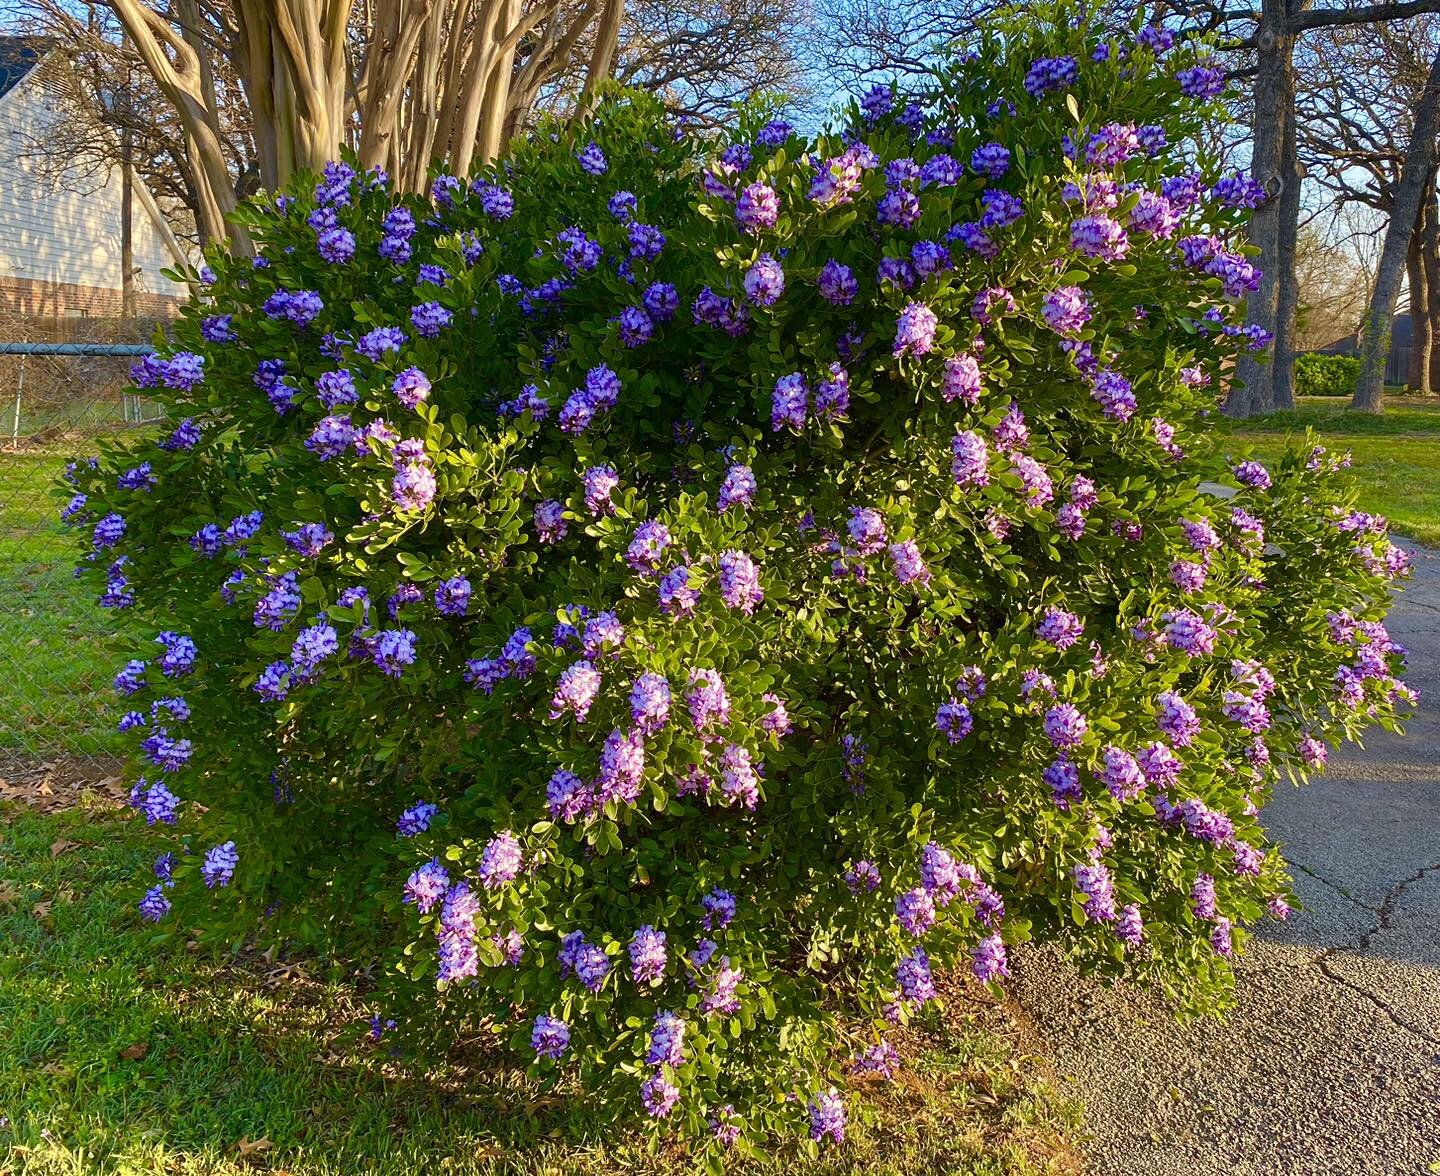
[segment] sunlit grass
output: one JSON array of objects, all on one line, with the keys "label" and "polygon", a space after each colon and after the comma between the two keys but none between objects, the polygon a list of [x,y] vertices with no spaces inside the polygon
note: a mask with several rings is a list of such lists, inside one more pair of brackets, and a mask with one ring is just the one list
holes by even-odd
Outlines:
[{"label": "sunlit grass", "polygon": [[1424,544],[1440,546],[1440,398],[1427,399],[1391,397],[1383,415],[1349,412],[1347,400],[1314,398],[1304,400],[1298,409],[1233,424],[1233,434],[1250,444],[1261,460],[1282,453],[1290,437],[1302,436],[1307,428],[1314,428],[1328,449],[1353,453],[1353,471],[1360,484],[1359,506],[1364,510],[1385,515],[1397,533]]}]

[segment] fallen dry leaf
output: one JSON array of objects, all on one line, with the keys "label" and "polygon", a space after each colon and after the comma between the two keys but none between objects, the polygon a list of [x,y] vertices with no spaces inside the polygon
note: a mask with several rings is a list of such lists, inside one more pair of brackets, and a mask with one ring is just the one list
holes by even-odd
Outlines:
[{"label": "fallen dry leaf", "polygon": [[52,843],[50,847],[50,854],[52,859],[78,847],[80,843],[64,838],[59,838]]},{"label": "fallen dry leaf", "polygon": [[275,988],[288,982],[305,982],[310,979],[303,965],[294,962],[282,962],[266,970],[265,979],[266,987]]},{"label": "fallen dry leaf", "polygon": [[51,910],[53,906],[53,902],[49,900],[43,900],[34,904],[32,908],[32,915],[37,919],[44,920],[49,918]]},{"label": "fallen dry leaf", "polygon": [[272,1150],[276,1145],[265,1136],[253,1141],[247,1137],[242,1137],[235,1146],[241,1158],[246,1158]]},{"label": "fallen dry leaf", "polygon": [[140,1060],[145,1056],[149,1049],[149,1042],[142,1041],[132,1044],[119,1052],[119,1058],[126,1060]]},{"label": "fallen dry leaf", "polygon": [[0,905],[10,906],[14,904],[19,897],[19,893],[10,882],[0,882]]}]

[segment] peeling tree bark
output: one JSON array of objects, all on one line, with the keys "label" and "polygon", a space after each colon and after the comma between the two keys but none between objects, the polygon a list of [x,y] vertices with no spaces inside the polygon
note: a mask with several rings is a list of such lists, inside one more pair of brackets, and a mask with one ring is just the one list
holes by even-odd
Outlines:
[{"label": "peeling tree bark", "polygon": [[[385,168],[400,191],[422,192],[433,160],[445,158],[458,176],[498,155],[548,80],[572,69],[578,49],[589,46],[581,99],[584,109],[615,65],[625,0],[366,0],[357,8],[356,0],[229,0],[228,8],[203,9],[206,0],[169,0],[173,7],[156,9],[144,0],[102,0],[112,8],[184,125],[202,236],[248,252],[247,236],[226,219],[238,204],[221,141],[218,97],[208,54],[218,40],[251,106],[260,186],[276,190],[298,171],[318,171],[347,144],[355,148],[363,166]],[[517,52],[526,41],[525,63],[517,68]]]},{"label": "peeling tree bark", "polygon": [[1393,309],[1404,271],[1408,245],[1436,156],[1436,140],[1440,127],[1440,53],[1436,54],[1416,110],[1402,174],[1393,196],[1390,222],[1386,234],[1365,325],[1360,372],[1351,408],[1376,413],[1383,411],[1383,379],[1390,340]]},{"label": "peeling tree bark", "polygon": [[195,163],[198,214],[202,233],[211,240],[229,239],[232,248],[245,254],[252,248],[246,233],[225,219],[237,207],[233,185],[212,114],[216,102],[213,86],[207,94],[199,56],[185,38],[163,17],[137,0],[113,0],[114,11],[158,86],[175,107],[185,127],[190,154]]},{"label": "peeling tree bark", "polygon": [[596,35],[595,44],[587,67],[585,85],[577,111],[577,117],[590,113],[594,108],[599,86],[611,74],[624,13],[624,0],[605,0]]}]

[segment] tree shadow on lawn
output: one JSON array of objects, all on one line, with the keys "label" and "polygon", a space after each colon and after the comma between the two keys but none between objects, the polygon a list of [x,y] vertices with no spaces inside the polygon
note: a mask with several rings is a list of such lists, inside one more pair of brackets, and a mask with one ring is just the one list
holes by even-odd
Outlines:
[{"label": "tree shadow on lawn", "polygon": [[[307,1174],[449,1172],[679,1173],[696,1170],[697,1157],[672,1140],[650,1153],[638,1135],[608,1127],[581,1098],[547,1095],[501,1051],[471,1042],[429,1072],[407,1066],[354,1032],[369,1013],[353,984],[320,978],[313,962],[271,962],[255,954],[223,959],[156,939],[133,912],[137,883],[156,847],[128,821],[78,812],[44,814],[0,808],[0,933],[9,944],[0,967],[0,1171],[8,1153],[24,1172],[236,1173],[258,1168]],[[1026,1055],[1001,1009],[956,986],[945,1022],[908,1034],[901,1081],[852,1093],[853,1132],[848,1148],[815,1161],[788,1149],[769,1162],[737,1171],[879,1172],[941,1171],[988,1176],[1079,1171],[1068,1136],[1078,1123],[1078,1108],[1052,1092],[1042,1063]]]}]

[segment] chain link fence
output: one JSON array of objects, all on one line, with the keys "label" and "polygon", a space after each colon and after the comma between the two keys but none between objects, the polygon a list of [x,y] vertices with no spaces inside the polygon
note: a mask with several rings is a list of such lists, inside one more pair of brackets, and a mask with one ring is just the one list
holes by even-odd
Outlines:
[{"label": "chain link fence", "polygon": [[69,461],[93,452],[97,436],[147,427],[161,418],[157,404],[125,392],[130,364],[148,349],[156,323],[134,320],[0,318],[0,776],[60,760],[95,769],[108,763],[118,748],[113,730],[114,702],[110,684],[117,661],[115,634],[124,617],[97,607],[90,593],[74,579],[75,542],[58,521],[60,476]]}]

